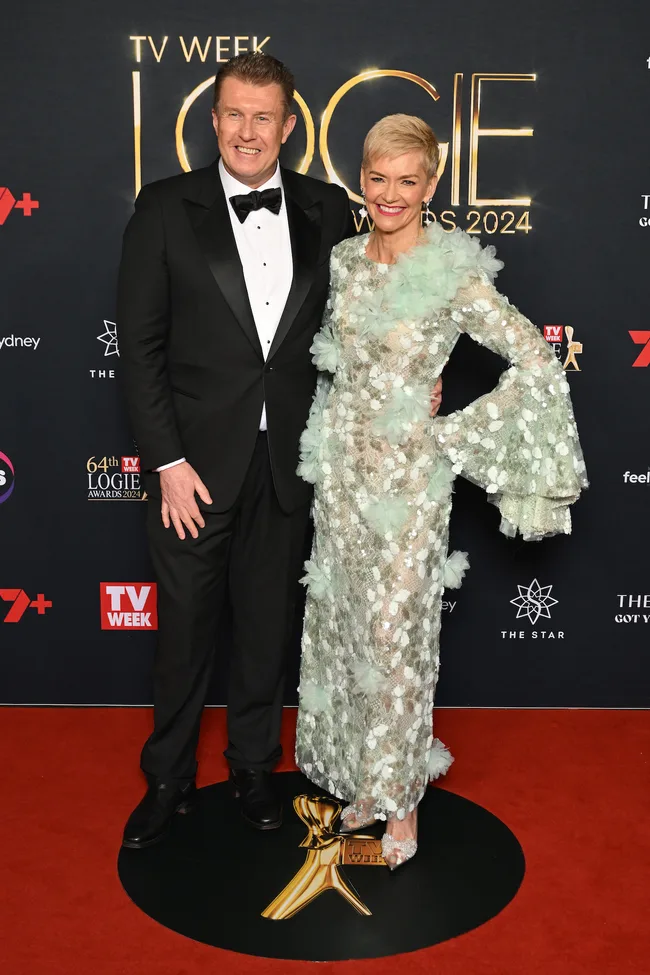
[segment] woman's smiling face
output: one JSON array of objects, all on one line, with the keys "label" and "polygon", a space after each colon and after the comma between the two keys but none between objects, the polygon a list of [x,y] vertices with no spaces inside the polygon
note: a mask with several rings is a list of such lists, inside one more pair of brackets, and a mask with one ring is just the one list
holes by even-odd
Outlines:
[{"label": "woman's smiling face", "polygon": [[368,168],[362,166],[361,175],[361,186],[369,216],[378,230],[384,233],[390,233],[401,230],[412,222],[420,219],[423,202],[429,200],[435,191],[438,177],[428,177],[422,152],[415,150],[393,157],[383,156],[371,160]]}]

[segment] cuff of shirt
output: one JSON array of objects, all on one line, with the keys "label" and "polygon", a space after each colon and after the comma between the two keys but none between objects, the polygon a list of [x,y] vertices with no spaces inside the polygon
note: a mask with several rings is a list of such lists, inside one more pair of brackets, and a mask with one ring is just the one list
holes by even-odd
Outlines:
[{"label": "cuff of shirt", "polygon": [[163,471],[179,465],[180,464],[185,462],[186,458],[182,456],[182,458],[170,463],[154,469],[154,471],[159,473]]}]

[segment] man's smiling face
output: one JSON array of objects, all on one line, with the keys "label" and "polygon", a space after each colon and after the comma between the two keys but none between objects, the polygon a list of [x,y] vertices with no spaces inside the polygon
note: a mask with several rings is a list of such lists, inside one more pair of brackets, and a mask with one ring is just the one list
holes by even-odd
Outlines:
[{"label": "man's smiling face", "polygon": [[213,112],[213,124],[217,137],[221,156],[226,169],[236,179],[254,189],[266,182],[275,171],[281,146],[287,139],[295,125],[296,115],[287,115],[281,86],[277,84],[259,86],[250,84],[235,77],[226,77],[222,85],[217,108]]}]

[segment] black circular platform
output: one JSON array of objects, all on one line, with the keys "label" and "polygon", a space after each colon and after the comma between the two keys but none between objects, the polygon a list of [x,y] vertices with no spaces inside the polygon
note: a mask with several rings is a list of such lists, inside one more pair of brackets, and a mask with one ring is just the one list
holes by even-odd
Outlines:
[{"label": "black circular platform", "polygon": [[[320,961],[378,957],[421,949],[469,931],[497,915],[516,894],[524,875],[526,861],[516,836],[496,817],[475,803],[439,788],[429,789],[419,808],[419,849],[414,859],[391,874],[386,866],[356,865],[338,868],[372,916],[361,915],[337,890],[328,889],[288,920],[271,920],[260,916],[305,863],[309,851],[300,845],[309,831],[292,807],[295,795],[323,796],[300,772],[273,776],[285,798],[285,822],[281,829],[262,833],[244,824],[228,783],[224,782],[200,790],[194,813],[175,817],[170,835],[161,844],[139,851],[122,849],[118,861],[119,876],[127,893],[141,910],[168,928],[200,942],[255,956]],[[381,828],[362,831],[381,836]]]}]

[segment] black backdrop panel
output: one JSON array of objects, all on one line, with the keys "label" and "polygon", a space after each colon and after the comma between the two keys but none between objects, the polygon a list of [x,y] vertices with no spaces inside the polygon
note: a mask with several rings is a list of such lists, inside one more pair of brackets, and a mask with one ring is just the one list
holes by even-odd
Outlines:
[{"label": "black backdrop panel", "polygon": [[[506,263],[499,286],[541,328],[567,366],[592,487],[574,511],[574,535],[531,545],[499,536],[497,514],[478,489],[458,483],[451,543],[470,554],[472,568],[462,589],[447,594],[439,704],[485,706],[647,706],[649,685],[650,580],[647,564],[650,485],[648,444],[650,193],[650,8],[636,1],[512,2],[294,2],[179,5],[166,0],[116,0],[104,6],[65,0],[14,4],[0,35],[0,61],[4,69],[0,187],[0,620],[0,700],[10,703],[148,703],[155,605],[133,446],[114,374],[120,363],[114,339],[114,287],[121,237],[138,185],[210,161],[214,155],[209,86],[219,61],[256,44],[294,68],[300,97],[299,124],[284,152],[284,163],[321,178],[340,179],[356,193],[363,135],[376,119],[395,110],[419,114],[432,123],[449,154],[432,210],[445,227],[459,226],[496,245]],[[444,411],[460,406],[493,385],[502,366],[492,355],[463,340],[445,374]],[[229,632],[226,619],[211,700],[223,703]],[[286,702],[295,703],[297,640]]]}]

